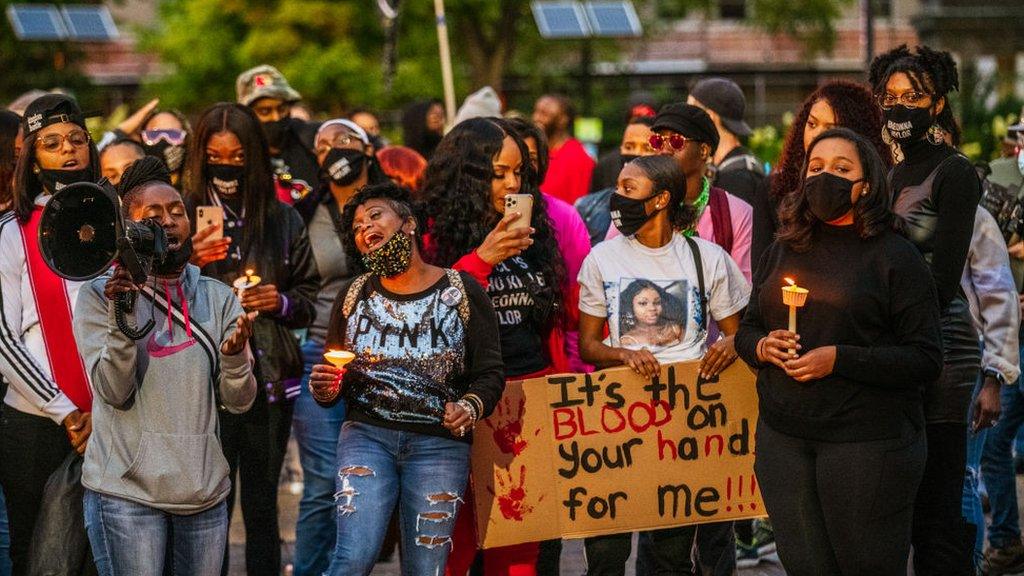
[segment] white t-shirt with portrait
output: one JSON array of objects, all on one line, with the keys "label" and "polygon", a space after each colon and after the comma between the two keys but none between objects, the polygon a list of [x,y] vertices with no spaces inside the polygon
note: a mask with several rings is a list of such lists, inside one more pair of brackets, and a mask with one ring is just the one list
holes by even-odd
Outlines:
[{"label": "white t-shirt with portrait", "polygon": [[[645,246],[634,238],[620,236],[597,244],[584,261],[578,279],[580,288],[579,309],[588,315],[607,318],[610,335],[605,341],[608,346],[632,349],[647,348],[662,363],[691,360],[702,357],[706,350],[707,331],[700,310],[698,275],[690,248],[684,236],[677,232],[666,246],[654,249]],[[701,253],[708,312],[713,320],[720,320],[741,311],[748,303],[751,287],[732,258],[716,244],[697,238],[693,239]]]}]

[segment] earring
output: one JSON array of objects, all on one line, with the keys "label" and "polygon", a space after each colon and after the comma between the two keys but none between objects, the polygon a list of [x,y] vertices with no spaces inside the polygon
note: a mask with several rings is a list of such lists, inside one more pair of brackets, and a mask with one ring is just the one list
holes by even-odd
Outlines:
[{"label": "earring", "polygon": [[904,156],[901,148],[898,142],[892,138],[887,127],[883,127],[881,131],[882,140],[890,149],[892,159],[894,164],[899,164],[903,162]]},{"label": "earring", "polygon": [[41,171],[41,169],[37,164],[32,167],[33,173],[38,175]]},{"label": "earring", "polygon": [[945,130],[937,124],[934,124],[929,127],[926,136],[930,143],[937,146],[943,144],[945,141]]},{"label": "earring", "polygon": [[870,189],[870,185],[866,184],[863,188],[861,193],[861,197],[865,196],[869,193]]}]

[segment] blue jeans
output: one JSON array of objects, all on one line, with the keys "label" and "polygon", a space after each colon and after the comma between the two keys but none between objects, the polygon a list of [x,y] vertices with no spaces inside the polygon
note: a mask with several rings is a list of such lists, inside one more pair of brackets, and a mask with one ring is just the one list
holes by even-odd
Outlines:
[{"label": "blue jeans", "polygon": [[[983,557],[983,553],[985,530],[985,519],[981,501],[981,479],[980,466],[982,454],[988,433],[987,428],[974,433],[968,427],[967,436],[967,454],[962,507],[964,517],[968,523],[975,525],[976,532],[973,559],[975,568],[980,568]],[[983,375],[976,386],[968,414],[968,422],[973,421],[973,398],[976,398],[984,381]]]},{"label": "blue jeans", "polygon": [[329,572],[333,576],[369,575],[378,556],[394,508],[398,505],[402,542],[402,575],[409,576],[443,574],[453,545],[452,534],[458,507],[462,503],[468,480],[470,444],[451,439],[395,430],[350,421],[343,424],[339,446],[339,464],[336,495],[338,522],[337,541]]},{"label": "blue jeans", "polygon": [[228,534],[228,520],[226,503],[222,502],[205,511],[190,515],[171,514],[145,505],[119,498],[100,494],[86,488],[84,499],[85,524],[99,576],[162,576],[165,572],[165,565],[170,564],[175,574],[187,574],[201,576],[214,576],[220,573]]},{"label": "blue jeans", "polygon": [[298,445],[304,485],[296,527],[296,539],[293,564],[295,576],[320,576],[327,568],[330,561],[330,552],[334,548],[337,529],[335,515],[334,496],[338,441],[346,410],[344,399],[328,409],[316,403],[308,388],[309,375],[314,364],[323,363],[324,346],[308,339],[302,346],[305,368],[299,395],[295,402],[292,425],[292,433]]},{"label": "blue jeans", "polygon": [[1001,395],[1001,415],[996,425],[988,431],[981,459],[981,468],[991,505],[992,520],[989,529],[989,541],[992,547],[1002,548],[1021,539],[1012,450],[1012,446],[1019,430],[1024,422],[1024,395],[1021,388],[1024,384],[1024,378],[1018,380],[1017,385],[1002,386]]},{"label": "blue jeans", "polygon": [[0,489],[0,576],[10,576],[12,569],[11,560],[9,555],[10,549],[10,537],[7,518],[6,505],[4,498],[3,491]]}]

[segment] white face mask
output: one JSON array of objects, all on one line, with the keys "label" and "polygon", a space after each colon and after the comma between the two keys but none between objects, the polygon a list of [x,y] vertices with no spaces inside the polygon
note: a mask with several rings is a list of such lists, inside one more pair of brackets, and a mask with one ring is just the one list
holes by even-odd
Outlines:
[{"label": "white face mask", "polygon": [[1024,175],[1024,148],[1017,154],[1017,166],[1021,174]]}]

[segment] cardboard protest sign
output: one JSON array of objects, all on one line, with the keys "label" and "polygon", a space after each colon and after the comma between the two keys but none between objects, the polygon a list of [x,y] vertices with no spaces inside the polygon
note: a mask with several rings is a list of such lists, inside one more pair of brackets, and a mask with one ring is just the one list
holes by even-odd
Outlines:
[{"label": "cardboard protest sign", "polygon": [[764,516],[764,509],[753,468],[757,401],[754,372],[738,361],[714,380],[699,380],[697,361],[663,366],[660,376],[649,381],[622,367],[588,374],[566,374],[510,383],[493,415],[476,426],[472,460],[478,537],[483,548],[565,537],[570,538]]}]

